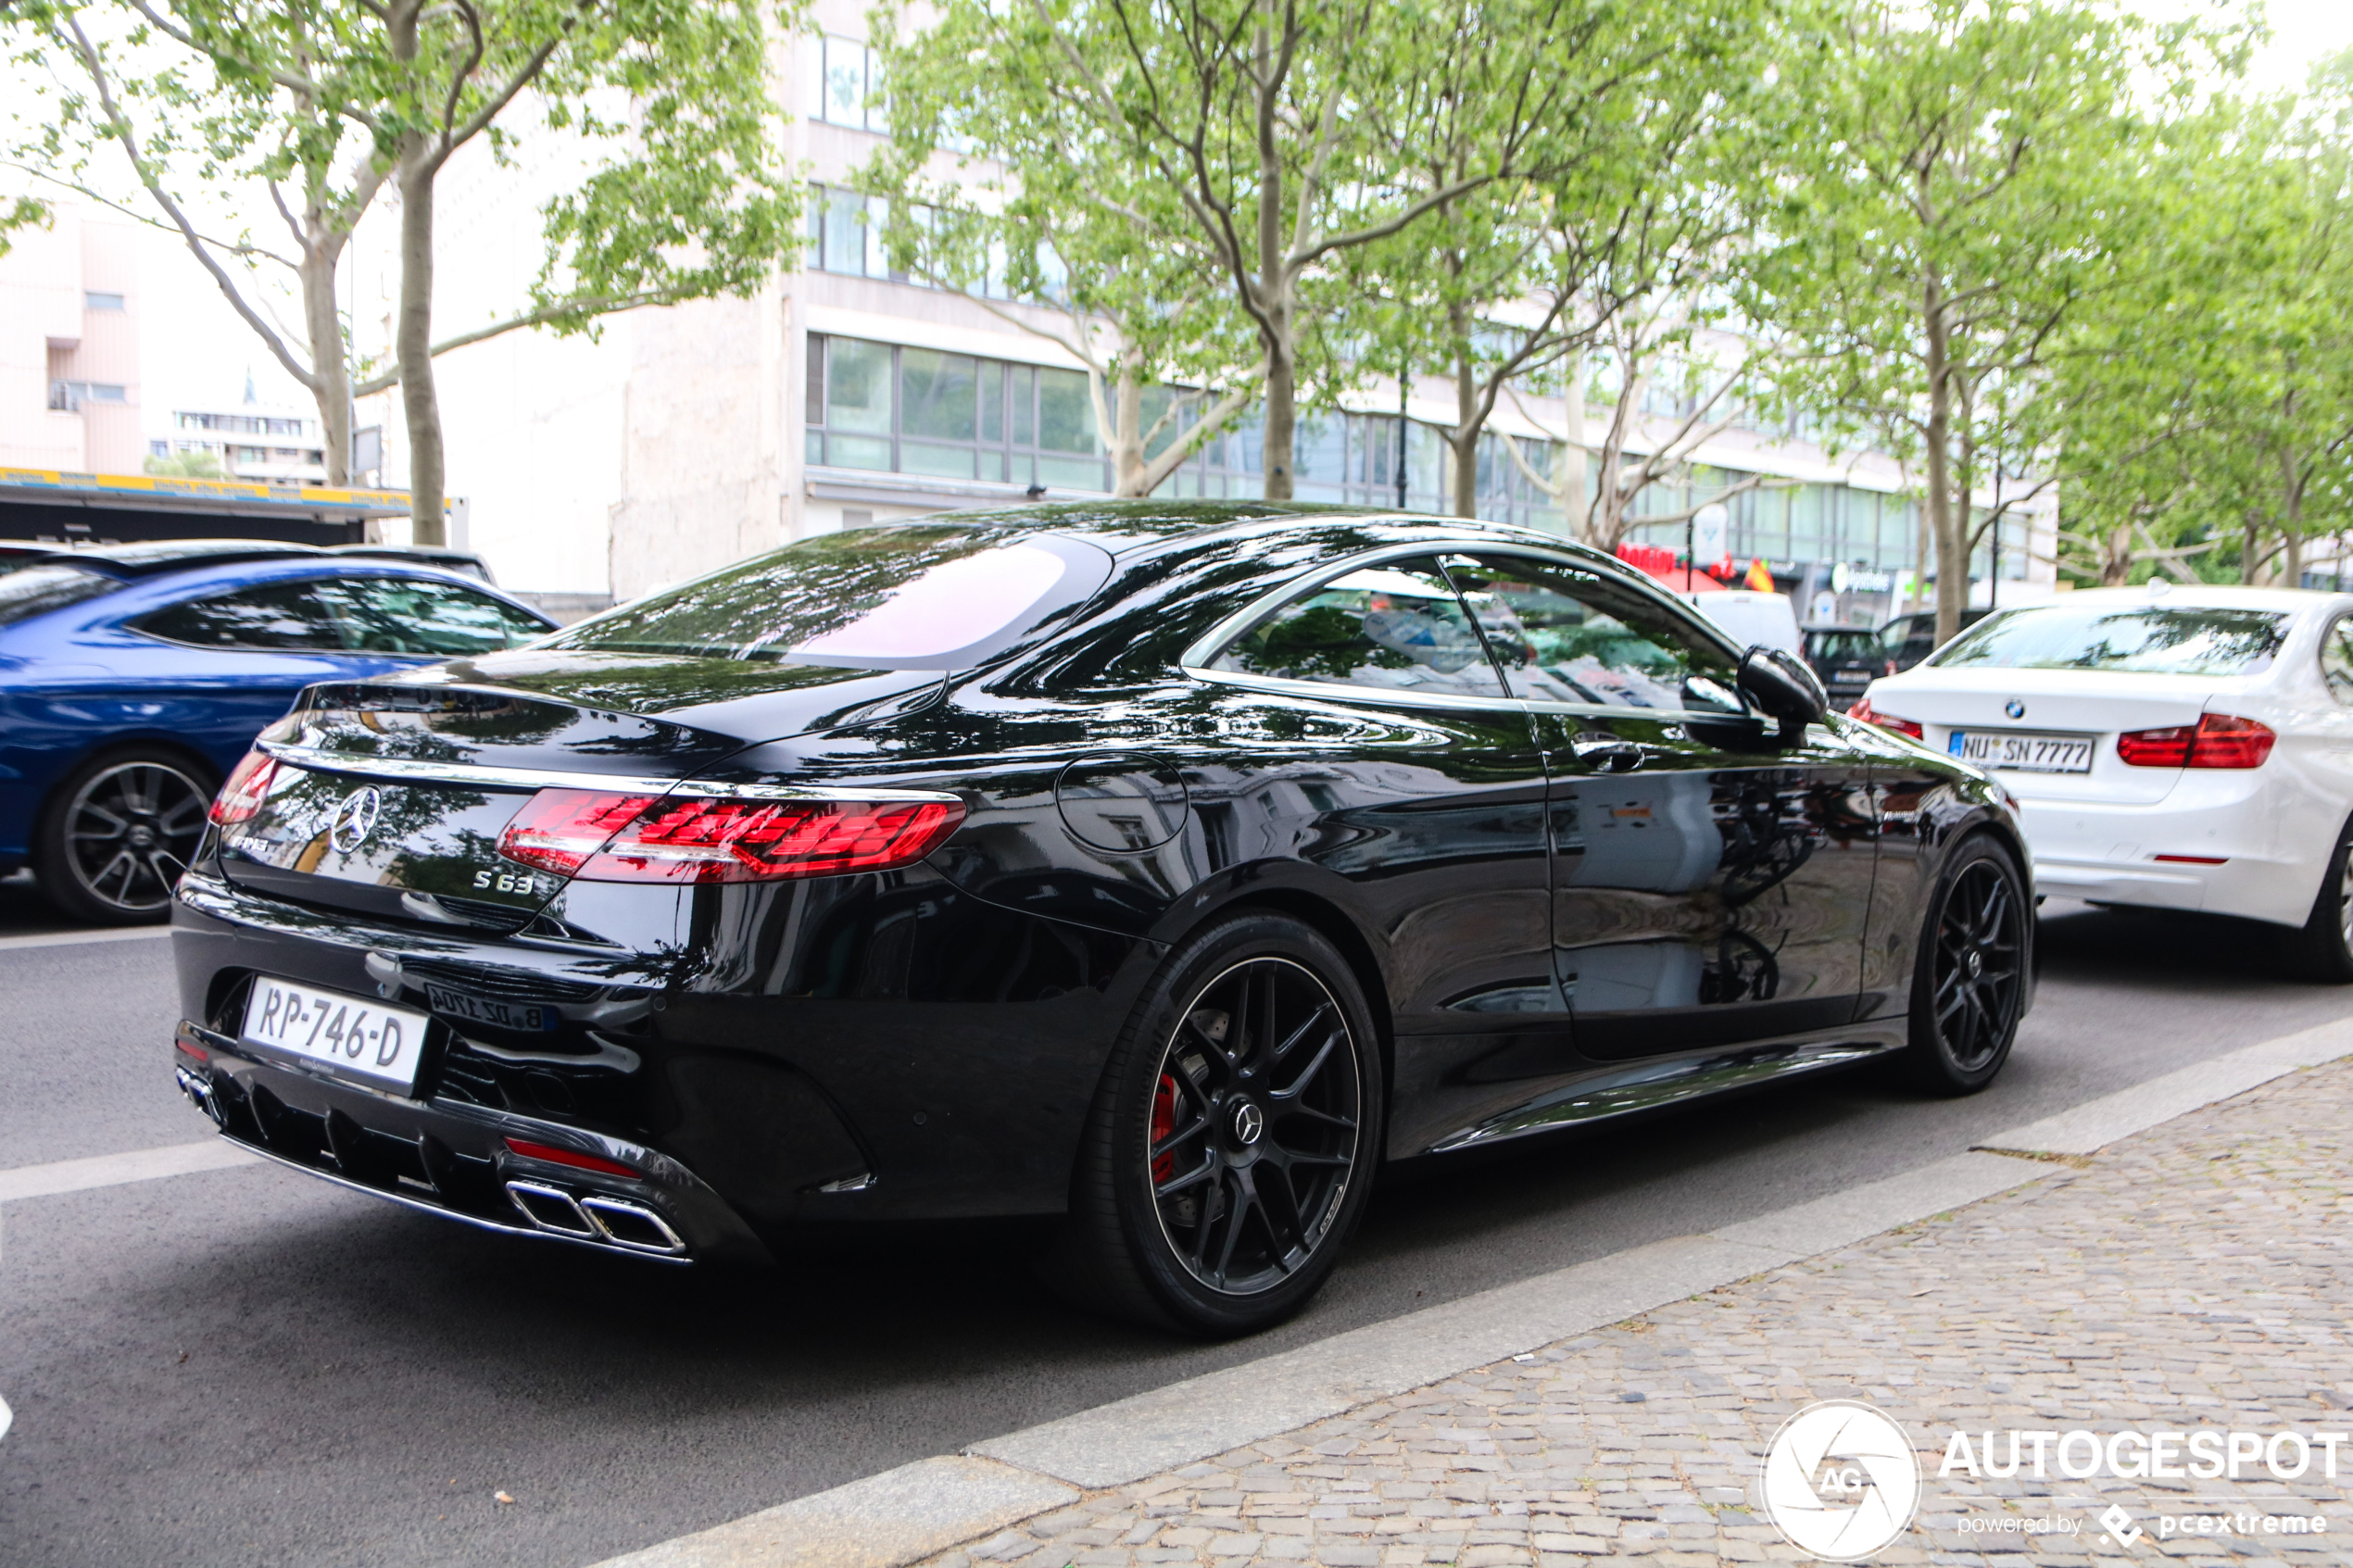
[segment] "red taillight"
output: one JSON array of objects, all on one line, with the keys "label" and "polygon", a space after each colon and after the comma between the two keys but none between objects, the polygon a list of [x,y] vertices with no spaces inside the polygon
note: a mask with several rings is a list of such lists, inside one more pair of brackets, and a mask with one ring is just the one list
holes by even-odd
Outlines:
[{"label": "red taillight", "polygon": [[2196,726],[2179,726],[2120,734],[2117,739],[2118,757],[2128,765],[2145,767],[2182,767],[2220,769],[2253,769],[2266,762],[2278,738],[2271,728],[2257,721],[2228,715],[2206,714]]},{"label": "red taillight", "polygon": [[916,863],[937,848],[962,822],[966,811],[957,801],[795,800],[771,801],[661,797],[573,790],[546,790],[535,797],[502,831],[498,850],[505,858],[566,876],[587,881],[723,883],[773,880],[893,869]]},{"label": "red taillight", "polygon": [[504,1140],[509,1149],[521,1156],[599,1173],[633,1179],[642,1179],[644,1173],[634,1167],[597,1156],[511,1137]]},{"label": "red taillight", "polygon": [[1848,711],[1848,717],[1919,740],[1925,740],[1923,726],[1915,721],[1889,715],[1874,710],[1867,697],[1857,701]]},{"label": "red taillight", "polygon": [[279,766],[276,759],[257,749],[245,754],[224,784],[208,813],[211,823],[229,826],[249,820],[261,809]]}]

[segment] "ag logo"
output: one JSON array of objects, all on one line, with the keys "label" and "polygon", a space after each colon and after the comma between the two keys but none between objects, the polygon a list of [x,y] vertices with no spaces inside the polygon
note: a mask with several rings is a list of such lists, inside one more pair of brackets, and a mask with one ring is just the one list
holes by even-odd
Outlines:
[{"label": "ag logo", "polygon": [[363,786],[346,797],[337,809],[330,831],[331,841],[336,848],[347,854],[357,849],[369,836],[376,823],[381,807],[381,795],[374,786]]},{"label": "ag logo", "polygon": [[1834,1400],[1809,1405],[1784,1423],[1772,1440],[1762,1469],[1761,1490],[1766,1513],[1792,1545],[1813,1556],[1832,1561],[1857,1561],[1885,1547],[1910,1527],[1921,1485],[1918,1458],[1904,1429],[1879,1410],[1858,1401]]}]

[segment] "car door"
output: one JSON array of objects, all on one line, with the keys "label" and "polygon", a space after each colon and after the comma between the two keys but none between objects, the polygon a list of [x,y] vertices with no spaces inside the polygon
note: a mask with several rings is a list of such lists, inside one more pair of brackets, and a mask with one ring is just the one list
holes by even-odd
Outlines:
[{"label": "car door", "polygon": [[1670,1053],[1843,1026],[1855,1017],[1876,852],[1869,759],[1820,724],[1785,741],[1736,694],[1737,656],[1692,614],[1645,589],[1567,559],[1484,550],[1450,567],[1495,649],[1512,692],[1527,700],[1551,770],[1552,925],[1556,974],[1569,1002],[1579,1053],[1604,1061]]},{"label": "car door", "polygon": [[1437,559],[1419,556],[1357,565],[1290,595],[1217,647],[1194,671],[1212,684],[1217,732],[1261,759],[1249,767],[1193,769],[1187,780],[1209,871],[1284,851],[1349,884],[1344,898],[1383,946],[1397,1047],[1391,1150],[1409,1153],[1477,1117],[1479,1105],[1517,1103],[1511,1081],[1554,1061],[1567,1046],[1568,1020],[1551,966],[1544,764],[1523,704],[1512,699]]}]

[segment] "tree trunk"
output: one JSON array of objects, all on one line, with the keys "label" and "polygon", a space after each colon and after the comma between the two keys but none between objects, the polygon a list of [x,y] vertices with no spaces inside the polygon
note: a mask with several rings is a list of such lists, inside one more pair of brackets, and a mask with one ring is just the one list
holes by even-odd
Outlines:
[{"label": "tree trunk", "polygon": [[1123,498],[1141,498],[1148,493],[1144,483],[1145,458],[1140,420],[1140,388],[1137,380],[1133,353],[1122,353],[1113,396],[1115,404],[1113,411],[1114,495]]},{"label": "tree trunk", "polygon": [[1477,458],[1480,429],[1474,364],[1466,349],[1458,345],[1456,358],[1457,423],[1448,433],[1448,443],[1453,457],[1452,498],[1454,516],[1467,520],[1478,516],[1477,489]]},{"label": "tree trunk", "polygon": [[1949,329],[1939,282],[1931,274],[1923,284],[1923,313],[1929,409],[1925,442],[1928,470],[1927,493],[1930,529],[1934,544],[1937,582],[1935,635],[1940,646],[1957,633],[1968,595],[1967,510],[1957,521],[1953,515],[1951,433],[1952,393],[1949,356]]},{"label": "tree trunk", "polygon": [[435,169],[422,147],[405,148],[398,178],[400,203],[399,245],[401,275],[395,344],[409,449],[409,485],[414,544],[437,546],[446,544],[444,448],[431,356],[431,310],[434,265],[433,184]]},{"label": "tree trunk", "polygon": [[1573,354],[1568,362],[1564,425],[1566,440],[1560,472],[1560,503],[1572,537],[1577,531],[1578,522],[1590,504],[1590,468],[1585,428],[1586,409],[1583,352]]},{"label": "tree trunk", "polygon": [[2283,491],[2282,521],[2283,545],[2278,570],[2271,579],[2275,584],[2293,589],[2301,588],[2303,572],[2301,501],[2304,488],[2298,474],[2294,449],[2283,445],[2279,457]]},{"label": "tree trunk", "polygon": [[1290,340],[1288,312],[1275,317],[1284,329],[1279,334],[1284,341],[1269,340],[1265,389],[1263,447],[1263,496],[1268,500],[1291,500],[1294,483],[1296,372],[1293,344]]},{"label": "tree trunk", "polygon": [[314,395],[321,423],[327,485],[339,488],[349,484],[352,446],[352,403],[347,357],[335,285],[337,252],[308,244],[302,253],[299,273],[306,326],[309,337]]}]

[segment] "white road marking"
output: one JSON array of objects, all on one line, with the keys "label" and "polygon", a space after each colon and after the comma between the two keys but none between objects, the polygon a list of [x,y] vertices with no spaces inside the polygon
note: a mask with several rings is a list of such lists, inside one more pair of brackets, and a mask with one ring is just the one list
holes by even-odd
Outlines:
[{"label": "white road marking", "polygon": [[0,950],[167,938],[170,934],[169,926],[158,926],[121,929],[97,929],[45,933],[25,935],[0,937]]},{"label": "white road marking", "polygon": [[0,1170],[0,1203],[257,1163],[259,1159],[221,1139],[214,1138],[197,1142]]}]

